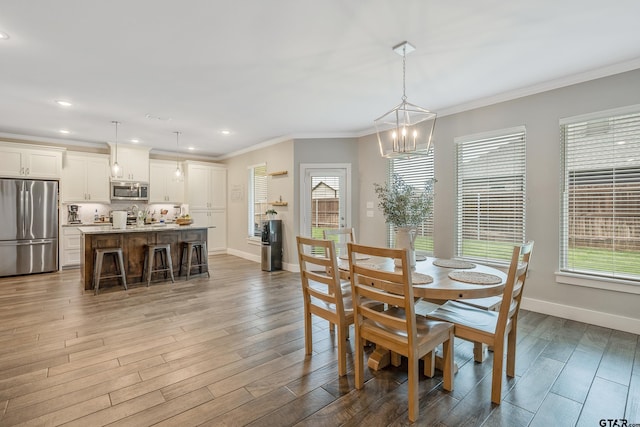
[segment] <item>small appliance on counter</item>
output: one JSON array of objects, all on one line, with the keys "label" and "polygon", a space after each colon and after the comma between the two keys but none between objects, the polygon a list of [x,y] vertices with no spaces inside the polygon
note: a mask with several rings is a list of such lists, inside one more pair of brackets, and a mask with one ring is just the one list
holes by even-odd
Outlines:
[{"label": "small appliance on counter", "polygon": [[79,215],[79,205],[72,204],[67,206],[68,212],[68,216],[67,223],[70,224],[81,224],[81,221]]}]

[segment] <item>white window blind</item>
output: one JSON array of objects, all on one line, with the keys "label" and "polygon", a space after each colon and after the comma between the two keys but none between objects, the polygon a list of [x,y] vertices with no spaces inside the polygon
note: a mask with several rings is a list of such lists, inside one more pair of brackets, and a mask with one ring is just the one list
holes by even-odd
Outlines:
[{"label": "white window blind", "polygon": [[[390,159],[388,165],[388,182],[391,182],[391,178],[393,174],[397,174],[408,184],[419,190],[423,190],[434,181],[434,147],[431,151],[431,155],[405,159]],[[433,255],[433,212],[418,228],[418,233],[415,243],[415,248],[418,253],[424,254]],[[387,242],[390,248],[395,246],[395,227],[389,226],[387,235],[388,237]]]},{"label": "white window blind", "polygon": [[640,108],[635,112],[573,121],[569,118],[561,124],[563,177],[562,182],[562,192],[560,265],[562,271],[605,277],[630,280],[640,282]]},{"label": "white window blind", "polygon": [[486,134],[456,138],[456,173],[457,195],[456,218],[456,256],[483,261],[506,262],[510,259],[514,245],[523,243],[525,239],[526,173],[526,132],[524,126]]},{"label": "white window blind", "polygon": [[261,164],[255,166],[249,167],[249,174],[248,221],[248,235],[251,237],[261,237],[262,224],[266,219],[265,213],[268,208],[267,200],[268,194],[266,164]]}]

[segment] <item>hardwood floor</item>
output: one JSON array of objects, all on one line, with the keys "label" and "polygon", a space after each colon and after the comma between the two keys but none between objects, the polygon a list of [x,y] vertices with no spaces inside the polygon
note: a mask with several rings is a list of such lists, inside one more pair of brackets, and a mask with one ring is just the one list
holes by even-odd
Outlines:
[{"label": "hardwood floor", "polygon": [[[172,283],[132,284],[127,292],[119,286],[104,288],[98,296],[83,290],[78,269],[48,274],[0,279],[0,425],[53,425],[80,426],[118,425],[141,426],[241,425],[262,426],[312,425],[379,426],[408,424],[406,371],[403,366],[374,372],[367,370],[364,390],[355,390],[351,354],[348,358],[348,376],[338,378],[335,341],[324,320],[314,322],[314,355],[305,358],[301,292],[298,273],[261,271],[258,264],[228,255],[210,257],[212,276]],[[474,363],[472,344],[456,339],[455,357],[460,369],[454,378],[454,392],[443,391],[441,375],[420,379],[420,419],[416,425],[453,426],[564,426],[599,426],[600,419],[625,419],[630,423],[640,423],[640,339],[636,335],[522,310],[520,317],[516,378],[504,380],[502,405],[490,404],[491,358],[481,364]]]}]

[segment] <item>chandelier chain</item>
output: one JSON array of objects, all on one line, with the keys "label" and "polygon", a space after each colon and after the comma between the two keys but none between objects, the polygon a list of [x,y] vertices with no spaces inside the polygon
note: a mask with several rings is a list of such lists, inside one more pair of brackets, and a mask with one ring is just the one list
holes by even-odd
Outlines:
[{"label": "chandelier chain", "polygon": [[407,45],[403,46],[403,94],[402,99],[403,103],[407,99],[406,94],[406,46]]}]

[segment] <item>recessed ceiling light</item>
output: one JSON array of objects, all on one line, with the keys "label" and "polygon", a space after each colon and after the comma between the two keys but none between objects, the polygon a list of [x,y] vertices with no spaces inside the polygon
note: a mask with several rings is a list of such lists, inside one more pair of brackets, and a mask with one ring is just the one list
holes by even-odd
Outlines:
[{"label": "recessed ceiling light", "polygon": [[60,106],[67,107],[74,105],[70,102],[66,100],[57,100],[54,102]]},{"label": "recessed ceiling light", "polygon": [[188,150],[192,151],[195,150],[195,147],[190,146],[189,148],[188,146]]},{"label": "recessed ceiling light", "polygon": [[221,130],[220,133],[224,135],[230,135],[231,133],[231,131],[226,129],[225,130]]},{"label": "recessed ceiling light", "polygon": [[7,40],[11,37],[8,34],[0,31],[0,40]]},{"label": "recessed ceiling light", "polygon": [[60,133],[65,134],[70,134],[71,132],[71,131],[64,129],[59,130]]},{"label": "recessed ceiling light", "polygon": [[130,140],[132,143],[139,143],[140,141],[139,139],[135,138],[134,138]]}]

